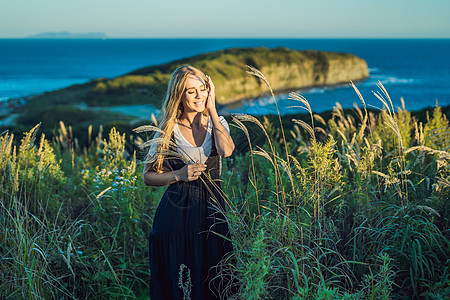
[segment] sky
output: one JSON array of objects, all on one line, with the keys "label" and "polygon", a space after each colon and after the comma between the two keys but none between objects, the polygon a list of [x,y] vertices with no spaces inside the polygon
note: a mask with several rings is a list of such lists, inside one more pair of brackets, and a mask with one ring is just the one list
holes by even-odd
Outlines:
[{"label": "sky", "polygon": [[450,0],[286,0],[186,0],[182,1],[164,0],[69,0],[0,0],[0,38],[20,38],[44,32],[54,32],[67,31],[75,33],[101,32],[112,38],[294,38],[450,38]]}]

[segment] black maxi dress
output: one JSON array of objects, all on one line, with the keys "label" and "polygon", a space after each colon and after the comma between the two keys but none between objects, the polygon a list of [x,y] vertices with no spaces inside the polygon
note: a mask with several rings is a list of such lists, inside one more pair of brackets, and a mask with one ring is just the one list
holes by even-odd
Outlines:
[{"label": "black maxi dress", "polygon": [[[152,300],[191,299],[206,300],[219,298],[218,286],[225,284],[217,278],[218,270],[216,266],[226,254],[232,250],[232,244],[224,236],[229,238],[228,226],[222,213],[225,209],[224,199],[221,193],[219,178],[221,170],[221,159],[215,148],[214,137],[212,137],[211,153],[206,162],[207,167],[205,172],[196,180],[189,182],[175,182],[168,187],[161,200],[156,211],[149,239],[150,253],[150,295]],[[178,170],[186,164],[182,161],[175,159],[167,159],[165,165],[168,170]]]}]

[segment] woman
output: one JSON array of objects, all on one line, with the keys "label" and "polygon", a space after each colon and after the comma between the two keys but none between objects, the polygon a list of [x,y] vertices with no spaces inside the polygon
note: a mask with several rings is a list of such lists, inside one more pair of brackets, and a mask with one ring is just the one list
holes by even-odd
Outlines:
[{"label": "woman", "polygon": [[228,239],[228,227],[223,214],[224,208],[224,199],[221,193],[219,179],[221,168],[221,157],[230,156],[234,149],[234,144],[229,134],[229,127],[224,118],[218,116],[215,104],[215,88],[211,78],[192,66],[183,66],[175,70],[170,80],[163,105],[163,116],[156,144],[151,147],[149,153],[149,160],[144,171],[144,181],[146,185],[157,186],[169,185],[162,198],[156,211],[150,236],[150,262],[151,280],[150,289],[151,299],[218,299],[217,287],[221,284],[215,267],[227,252],[231,251],[231,244]]}]

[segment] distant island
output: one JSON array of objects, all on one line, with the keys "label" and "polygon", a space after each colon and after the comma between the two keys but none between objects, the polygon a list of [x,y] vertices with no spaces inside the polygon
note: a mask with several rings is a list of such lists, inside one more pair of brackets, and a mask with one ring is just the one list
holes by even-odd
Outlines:
[{"label": "distant island", "polygon": [[73,33],[65,31],[61,31],[63,32],[48,32],[32,35],[25,38],[34,39],[104,39],[108,38],[106,34],[100,32],[78,33]]}]

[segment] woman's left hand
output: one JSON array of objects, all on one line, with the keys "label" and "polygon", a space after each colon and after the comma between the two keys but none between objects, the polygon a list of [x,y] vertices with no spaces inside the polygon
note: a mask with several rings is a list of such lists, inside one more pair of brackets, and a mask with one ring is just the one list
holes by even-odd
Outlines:
[{"label": "woman's left hand", "polygon": [[209,86],[209,93],[208,95],[206,107],[210,113],[216,110],[215,101],[215,87],[211,79],[211,77],[207,76],[207,83]]}]

